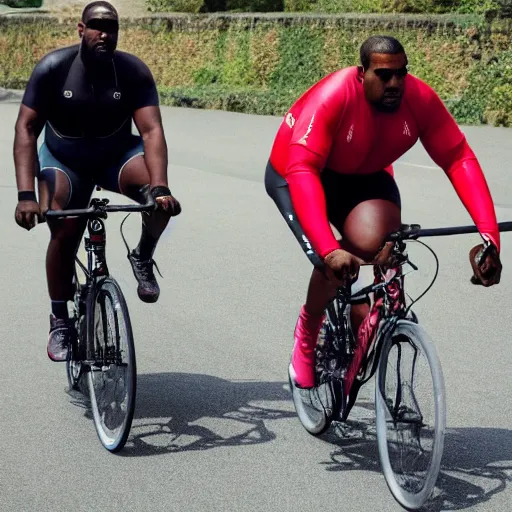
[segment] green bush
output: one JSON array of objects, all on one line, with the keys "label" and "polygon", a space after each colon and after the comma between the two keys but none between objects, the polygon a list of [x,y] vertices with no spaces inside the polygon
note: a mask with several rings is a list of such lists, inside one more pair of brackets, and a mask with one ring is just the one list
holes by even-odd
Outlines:
[{"label": "green bush", "polygon": [[496,0],[317,0],[317,6],[314,10],[330,12],[362,12],[401,13],[471,13],[480,14],[497,7]]},{"label": "green bush", "polygon": [[204,0],[148,0],[147,4],[150,11],[157,12],[166,11],[173,12],[177,12],[198,13],[202,11],[204,6]]},{"label": "green bush", "polygon": [[284,10],[284,0],[147,0],[148,9],[154,12],[186,12],[190,13],[211,12],[221,12],[225,11],[238,12],[279,12]]},{"label": "green bush", "polygon": [[[509,47],[510,33],[496,30],[500,23],[478,28],[468,25],[446,26],[443,19],[422,26],[408,27],[398,21],[393,25],[371,24],[364,18],[324,26],[315,19],[300,24],[300,18],[291,26],[270,20],[252,27],[242,19],[230,20],[212,17],[205,28],[203,19],[180,17],[175,20],[185,24],[169,29],[167,24],[144,26],[137,22],[123,27],[119,48],[142,58],[151,69],[165,104],[188,104],[201,108],[217,108],[259,114],[282,115],[299,95],[327,74],[343,67],[357,64],[359,46],[369,36],[376,33],[393,33],[407,49],[411,73],[431,84],[461,124],[489,123],[510,127],[512,114],[512,51]],[[24,88],[35,64],[46,53],[56,48],[77,43],[74,26],[47,20],[17,20],[0,17],[0,86],[11,88]]]},{"label": "green bush", "polygon": [[290,91],[308,87],[324,76],[323,61],[323,52],[324,34],[321,29],[312,29],[304,27],[298,27],[292,30],[282,28],[279,35],[279,43],[278,52],[280,59],[278,65],[271,75],[270,80],[271,88],[283,91]]},{"label": "green bush", "polygon": [[506,5],[510,5],[510,0],[202,0],[146,0],[152,11],[199,12],[233,11],[238,12],[277,12],[281,11],[294,12],[337,13],[357,12],[362,13],[470,13],[480,14],[493,10],[506,9]]},{"label": "green bush", "polygon": [[226,0],[226,9],[230,11],[243,12],[280,12],[284,10],[284,0]]},{"label": "green bush", "polygon": [[282,116],[290,106],[290,92],[281,92],[273,90],[264,91],[256,89],[235,89],[215,86],[210,87],[176,88],[171,89],[163,88],[159,90],[161,102],[166,105],[172,106],[207,109],[223,110],[249,114]]},{"label": "green bush", "polygon": [[0,4],[3,4],[15,8],[39,8],[43,5],[43,0],[0,0]]},{"label": "green bush", "polygon": [[497,54],[487,63],[482,63],[473,69],[469,76],[468,85],[460,99],[450,105],[450,109],[460,123],[470,124],[490,123],[505,126],[512,126],[512,50],[506,50]]},{"label": "green bush", "polygon": [[511,83],[499,86],[493,89],[486,109],[484,113],[484,121],[495,126],[512,127],[512,85]]},{"label": "green bush", "polygon": [[299,12],[308,11],[309,6],[311,3],[315,3],[314,0],[284,0],[284,10],[287,12]]}]

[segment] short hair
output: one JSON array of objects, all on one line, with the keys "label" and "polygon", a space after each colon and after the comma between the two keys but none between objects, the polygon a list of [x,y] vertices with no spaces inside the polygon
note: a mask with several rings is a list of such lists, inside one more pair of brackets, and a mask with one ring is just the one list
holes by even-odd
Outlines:
[{"label": "short hair", "polygon": [[87,16],[90,11],[97,7],[102,7],[108,10],[118,18],[118,13],[114,6],[110,3],[106,1],[102,0],[98,0],[90,3],[86,5],[82,13],[82,21],[86,19]]},{"label": "short hair", "polygon": [[370,67],[371,54],[376,53],[393,54],[406,53],[401,43],[393,37],[389,36],[376,35],[370,37],[365,41],[363,43],[360,48],[360,60],[362,65],[365,70]]}]

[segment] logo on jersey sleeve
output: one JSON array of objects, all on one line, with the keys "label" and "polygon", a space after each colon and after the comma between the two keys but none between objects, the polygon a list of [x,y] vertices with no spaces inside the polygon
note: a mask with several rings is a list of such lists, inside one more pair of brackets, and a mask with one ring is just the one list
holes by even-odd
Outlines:
[{"label": "logo on jersey sleeve", "polygon": [[121,99],[121,93],[117,91],[115,93],[114,91],[113,97],[114,99],[119,100]]},{"label": "logo on jersey sleeve", "polygon": [[354,131],[354,124],[351,124],[350,128],[348,132],[347,137],[346,139],[348,143],[350,143],[352,139]]},{"label": "logo on jersey sleeve", "polygon": [[285,120],[287,125],[292,129],[295,124],[296,120],[295,119],[291,113],[288,113],[286,116]]},{"label": "logo on jersey sleeve", "polygon": [[408,125],[406,121],[404,121],[403,131],[403,135],[407,135],[407,136],[411,137],[411,133]]},{"label": "logo on jersey sleeve", "polygon": [[63,92],[63,96],[68,99],[71,98],[72,98],[73,94],[71,90],[66,90]]},{"label": "logo on jersey sleeve", "polygon": [[313,114],[307,130],[303,137],[297,142],[300,144],[307,145],[307,139],[312,130],[313,125],[315,116],[315,114]]}]

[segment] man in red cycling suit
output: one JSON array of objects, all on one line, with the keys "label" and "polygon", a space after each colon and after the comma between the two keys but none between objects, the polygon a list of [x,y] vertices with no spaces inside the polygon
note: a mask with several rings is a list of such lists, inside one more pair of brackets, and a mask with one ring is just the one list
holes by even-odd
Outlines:
[{"label": "man in red cycling suit", "polygon": [[[355,282],[362,262],[385,261],[385,237],[401,225],[400,195],[393,177],[392,164],[412,147],[419,138],[433,161],[443,169],[489,248],[480,267],[475,264],[475,254],[483,249],[483,243],[470,250],[470,258],[474,273],[472,282],[488,286],[499,283],[501,273],[500,236],[492,199],[479,163],[461,131],[434,90],[407,71],[407,56],[400,42],[389,36],[371,36],[360,48],[361,65],[342,69],[327,76],[314,85],[297,100],[286,115],[277,133],[266,170],[265,187],[314,266],[305,303],[301,309],[295,330],[290,375],[297,387],[314,387],[314,352],[325,309],[340,284]],[[352,306],[351,319],[355,333],[370,308],[367,303]],[[341,235],[341,242],[334,237],[330,222]]]}]

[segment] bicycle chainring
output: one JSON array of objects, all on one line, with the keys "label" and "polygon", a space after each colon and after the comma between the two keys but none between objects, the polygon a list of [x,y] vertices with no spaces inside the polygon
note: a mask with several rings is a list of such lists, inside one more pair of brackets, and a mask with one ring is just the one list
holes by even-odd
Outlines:
[{"label": "bicycle chainring", "polygon": [[326,318],[323,323],[320,332],[315,352],[315,373],[318,384],[342,379],[350,362],[351,356],[351,344],[348,338],[351,334],[347,325],[340,333],[336,333],[330,321]]}]

